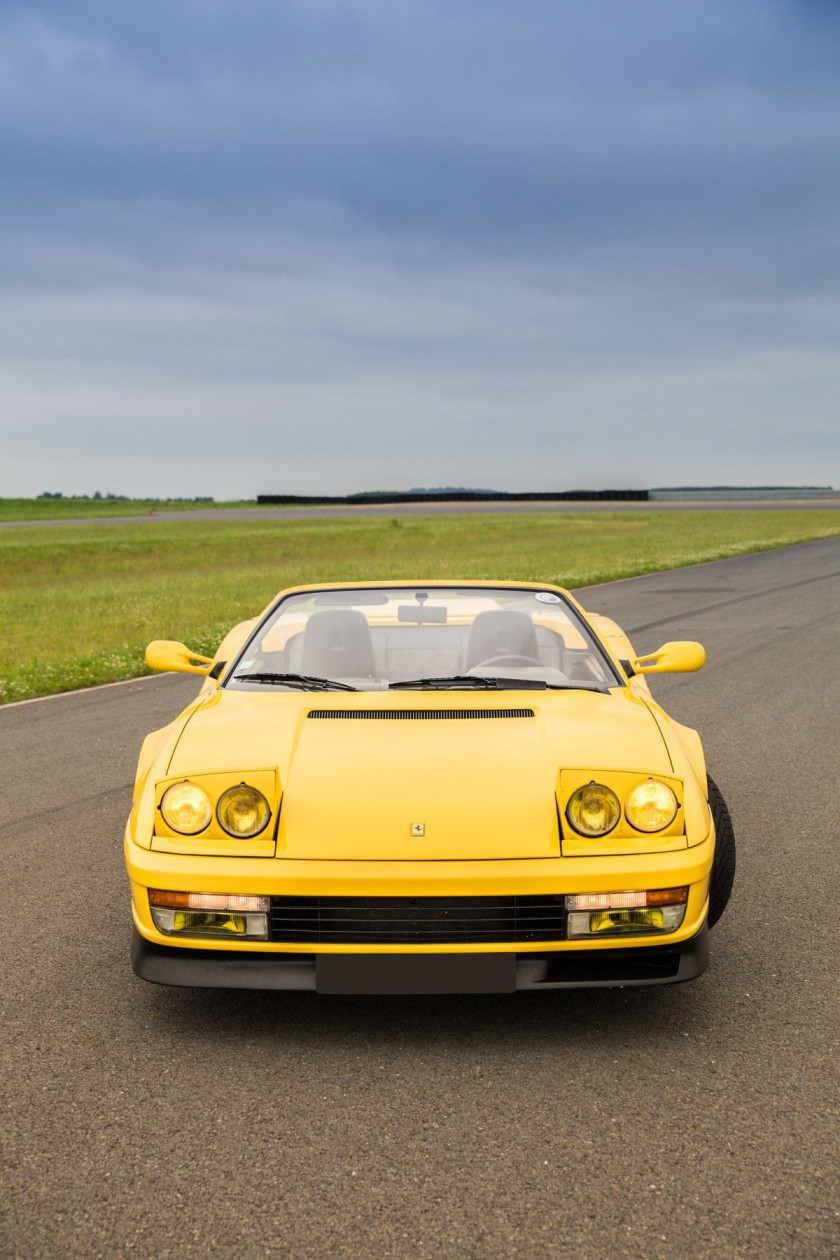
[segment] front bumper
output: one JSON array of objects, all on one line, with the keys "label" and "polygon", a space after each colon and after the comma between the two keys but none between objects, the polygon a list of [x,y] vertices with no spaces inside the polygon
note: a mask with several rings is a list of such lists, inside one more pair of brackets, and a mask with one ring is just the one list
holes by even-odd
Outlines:
[{"label": "front bumper", "polygon": [[140,978],[157,984],[195,987],[264,990],[307,990],[325,993],[384,994],[463,993],[675,984],[698,977],[708,965],[708,931],[705,922],[697,934],[683,942],[634,948],[510,953],[405,953],[285,954],[177,947],[152,943],[133,930],[131,952],[132,969]]},{"label": "front bumper", "polygon": [[[441,861],[339,862],[263,859],[202,858],[153,852],[135,844],[127,828],[125,850],[133,901],[134,935],[131,963],[137,975],[156,983],[204,987],[363,992],[476,992],[675,983],[696,977],[707,967],[706,923],[708,883],[714,850],[714,832],[683,851],[645,855],[494,861]],[[683,927],[668,935],[487,944],[301,944],[282,940],[225,942],[223,949],[210,938],[175,944],[156,929],[149,911],[148,888],[283,896],[440,897],[557,894],[674,887],[689,884],[689,898]],[[358,962],[333,965],[317,962],[325,956]],[[508,960],[482,967],[481,957]]]}]

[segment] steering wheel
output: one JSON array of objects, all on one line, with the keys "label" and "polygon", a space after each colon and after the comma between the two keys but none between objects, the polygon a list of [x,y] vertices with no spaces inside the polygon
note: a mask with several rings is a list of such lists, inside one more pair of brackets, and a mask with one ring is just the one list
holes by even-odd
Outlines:
[{"label": "steering wheel", "polygon": [[541,663],[538,659],[532,658],[523,654],[505,653],[484,660],[472,667],[475,669],[481,669],[490,666],[505,665],[509,666],[540,667]]}]

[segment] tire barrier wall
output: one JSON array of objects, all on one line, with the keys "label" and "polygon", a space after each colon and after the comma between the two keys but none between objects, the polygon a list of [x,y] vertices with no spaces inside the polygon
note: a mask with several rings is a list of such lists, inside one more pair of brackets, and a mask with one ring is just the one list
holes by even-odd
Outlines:
[{"label": "tire barrier wall", "polygon": [[341,496],[257,495],[257,504],[321,505],[328,504],[363,506],[367,504],[394,504],[418,502],[434,502],[547,501],[646,501],[650,499],[650,492],[646,490],[582,490],[574,491],[509,493],[505,492],[460,491],[433,493],[375,493]]}]

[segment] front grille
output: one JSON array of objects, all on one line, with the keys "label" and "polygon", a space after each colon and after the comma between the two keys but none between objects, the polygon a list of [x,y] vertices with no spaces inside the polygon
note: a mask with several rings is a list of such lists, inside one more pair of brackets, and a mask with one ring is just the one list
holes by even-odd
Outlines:
[{"label": "front grille", "polygon": [[401,720],[425,720],[446,719],[450,720],[508,718],[534,718],[534,710],[530,708],[458,708],[454,709],[311,709],[307,715],[311,719]]},{"label": "front grille", "polygon": [[356,944],[490,943],[560,940],[566,939],[566,913],[563,895],[503,897],[271,897],[271,940],[275,942]]}]

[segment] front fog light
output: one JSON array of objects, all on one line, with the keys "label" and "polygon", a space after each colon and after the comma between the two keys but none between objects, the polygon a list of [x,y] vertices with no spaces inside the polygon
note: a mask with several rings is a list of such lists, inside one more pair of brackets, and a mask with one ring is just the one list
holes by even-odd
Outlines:
[{"label": "front fog light", "polygon": [[567,937],[662,933],[674,932],[682,925],[687,908],[688,886],[678,888],[637,892],[569,895],[565,900],[568,914]]},{"label": "front fog light", "polygon": [[251,939],[267,939],[267,914],[239,914],[224,912],[184,911],[154,907],[151,912],[154,923],[158,930],[167,935],[198,936]]},{"label": "front fog light", "polygon": [[[150,889],[149,894],[151,916],[158,930],[167,935],[198,936],[264,940],[268,938],[268,914],[269,898],[260,896],[184,893]],[[203,908],[211,904],[215,909]]]}]

